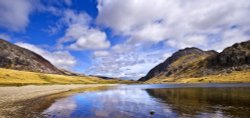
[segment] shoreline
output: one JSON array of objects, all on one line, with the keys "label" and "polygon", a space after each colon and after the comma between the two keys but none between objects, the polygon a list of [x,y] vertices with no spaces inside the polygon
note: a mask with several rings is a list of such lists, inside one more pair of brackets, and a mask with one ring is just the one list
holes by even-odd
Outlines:
[{"label": "shoreline", "polygon": [[83,92],[97,90],[101,90],[105,88],[117,86],[119,84],[87,84],[85,85],[38,85],[16,86],[8,86],[0,87],[0,117],[10,117],[27,116],[31,117],[32,115],[37,117],[41,113],[42,107],[44,107],[48,106],[52,103],[58,98],[68,96],[78,92]]},{"label": "shoreline", "polygon": [[[89,84],[81,85],[77,84],[73,84],[71,85],[38,85],[16,86],[0,86],[0,117],[38,117],[38,118],[47,116],[46,114],[42,114],[42,112],[46,109],[58,99],[62,98],[67,97],[76,93],[86,92],[97,91],[107,90],[122,84]],[[201,84],[199,83],[161,83],[164,84]],[[205,84],[223,84],[221,83],[202,83]],[[232,83],[223,83],[226,84],[234,84]],[[149,83],[145,83],[143,84],[147,84]]]}]

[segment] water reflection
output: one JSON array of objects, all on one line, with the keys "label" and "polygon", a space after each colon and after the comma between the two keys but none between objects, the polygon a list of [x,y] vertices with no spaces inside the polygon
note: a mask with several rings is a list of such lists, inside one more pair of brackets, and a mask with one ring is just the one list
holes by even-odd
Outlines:
[{"label": "water reflection", "polygon": [[103,118],[110,117],[126,117],[124,118],[135,117],[133,116],[144,118],[150,116],[149,113],[150,110],[154,110],[157,112],[153,117],[173,116],[174,114],[169,109],[169,107],[160,102],[156,99],[151,97],[145,90],[137,89],[132,90],[124,89],[114,89],[116,90],[111,90],[99,92],[95,92],[83,93],[79,94],[66,98],[58,100],[50,107],[44,111],[45,114],[49,114],[52,117],[101,117],[105,117]]},{"label": "water reflection", "polygon": [[[151,85],[148,89],[144,87],[132,87],[134,89],[129,89],[130,87],[125,87],[114,89],[104,91],[83,93],[79,93],[69,97],[58,100],[42,113],[47,114],[47,117],[56,117],[61,118],[65,117],[104,118],[129,118],[133,117],[140,118],[153,117],[157,118],[166,117],[250,117],[249,112],[250,114],[250,87],[238,88],[168,88],[160,87],[155,85]],[[148,113],[153,109],[156,113],[152,116]]]},{"label": "water reflection", "polygon": [[179,115],[187,116],[192,117],[196,116],[197,117],[201,116],[220,117],[250,117],[250,88],[244,88],[246,87],[242,88],[186,88],[164,89],[151,89],[145,90],[152,96],[158,98],[162,100],[167,104],[171,106],[171,109]]}]

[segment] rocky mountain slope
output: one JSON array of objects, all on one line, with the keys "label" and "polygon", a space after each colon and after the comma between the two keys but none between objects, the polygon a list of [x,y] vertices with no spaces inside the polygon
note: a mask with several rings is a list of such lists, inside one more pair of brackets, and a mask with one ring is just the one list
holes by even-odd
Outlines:
[{"label": "rocky mountain slope", "polygon": [[215,51],[204,51],[197,48],[188,48],[181,50],[180,50],[175,53],[165,61],[157,66],[150,70],[146,76],[139,79],[139,81],[145,81],[149,80],[153,78],[161,79],[162,78],[168,78],[166,77],[173,79],[170,81],[174,81],[177,80],[181,78],[196,77],[201,77],[210,75],[214,75],[226,73],[230,73],[234,71],[237,71],[246,70],[250,69],[250,41],[246,41],[248,42],[243,42],[238,44],[234,44],[234,45],[225,49],[220,53],[219,53]]},{"label": "rocky mountain slope", "polygon": [[48,61],[41,56],[31,51],[26,49],[10,43],[4,40],[0,39],[0,68],[5,68],[19,70],[24,70],[28,71],[45,73],[56,74],[65,74],[64,72],[57,68]]}]

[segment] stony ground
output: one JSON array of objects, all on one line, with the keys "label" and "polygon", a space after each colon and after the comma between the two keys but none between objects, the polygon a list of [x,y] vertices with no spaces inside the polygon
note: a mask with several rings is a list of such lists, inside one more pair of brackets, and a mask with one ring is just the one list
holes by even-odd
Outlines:
[{"label": "stony ground", "polygon": [[70,90],[79,89],[89,88],[103,86],[115,86],[115,84],[104,84],[106,85],[98,84],[94,84],[90,85],[39,85],[41,86],[36,85],[32,85],[16,87],[0,87],[0,118],[3,117],[12,117],[5,114],[11,114],[15,113],[15,111],[19,110],[23,106],[18,105],[14,105],[18,102],[21,101],[29,100],[40,97],[57,93],[65,92]]}]

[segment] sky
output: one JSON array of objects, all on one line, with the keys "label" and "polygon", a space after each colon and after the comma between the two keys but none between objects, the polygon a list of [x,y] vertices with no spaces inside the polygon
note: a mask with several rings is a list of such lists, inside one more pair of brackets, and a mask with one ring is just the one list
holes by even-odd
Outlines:
[{"label": "sky", "polygon": [[101,75],[111,77],[119,77],[129,79],[137,79],[145,75],[152,68],[165,60],[176,51],[188,47],[197,47],[206,50],[215,50],[219,52],[235,43],[245,41],[250,39],[250,0],[0,0],[0,38],[4,39],[22,47],[26,48],[39,54],[56,66],[60,68],[89,75]]}]

